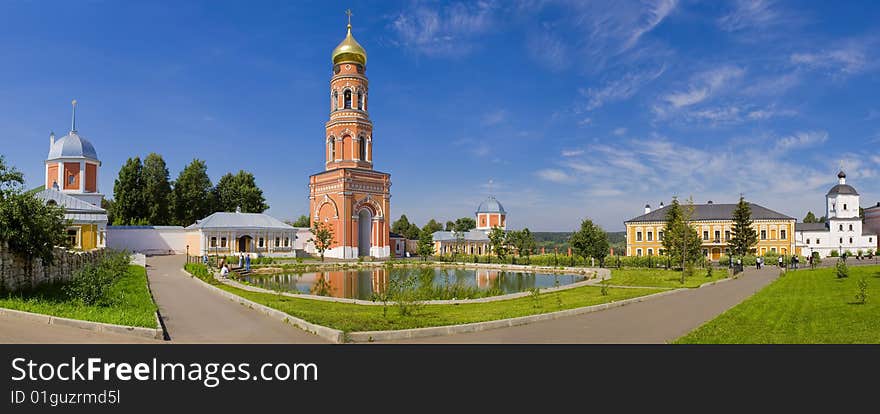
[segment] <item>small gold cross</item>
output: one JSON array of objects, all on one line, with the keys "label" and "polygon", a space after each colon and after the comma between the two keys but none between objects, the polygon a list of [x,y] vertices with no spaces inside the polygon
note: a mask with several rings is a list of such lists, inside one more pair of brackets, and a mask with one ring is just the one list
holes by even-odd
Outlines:
[{"label": "small gold cross", "polygon": [[351,17],[353,13],[352,12],[350,9],[347,9],[345,13],[348,17],[348,23],[350,26],[351,22]]}]

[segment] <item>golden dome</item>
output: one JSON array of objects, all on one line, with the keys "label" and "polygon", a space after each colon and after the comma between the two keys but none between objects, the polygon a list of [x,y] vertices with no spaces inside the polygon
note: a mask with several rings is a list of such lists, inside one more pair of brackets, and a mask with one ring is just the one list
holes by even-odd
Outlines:
[{"label": "golden dome", "polygon": [[351,61],[360,63],[366,66],[367,54],[365,50],[354,38],[351,33],[351,25],[349,24],[347,28],[348,32],[346,38],[332,51],[332,60],[334,65],[342,62]]}]

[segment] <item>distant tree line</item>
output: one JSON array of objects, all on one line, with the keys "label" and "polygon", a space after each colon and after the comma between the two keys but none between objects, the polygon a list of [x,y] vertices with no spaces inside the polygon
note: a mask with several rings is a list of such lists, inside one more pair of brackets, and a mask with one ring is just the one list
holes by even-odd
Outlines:
[{"label": "distant tree line", "polygon": [[176,180],[171,181],[165,161],[160,154],[151,153],[143,161],[138,157],[129,158],[120,170],[114,185],[114,200],[105,200],[102,206],[108,210],[109,220],[113,225],[177,225],[186,226],[215,212],[232,212],[238,210],[248,213],[261,213],[269,208],[261,190],[257,185],[253,174],[241,169],[237,174],[227,173],[214,185],[208,175],[206,163],[196,158],[180,172]]}]

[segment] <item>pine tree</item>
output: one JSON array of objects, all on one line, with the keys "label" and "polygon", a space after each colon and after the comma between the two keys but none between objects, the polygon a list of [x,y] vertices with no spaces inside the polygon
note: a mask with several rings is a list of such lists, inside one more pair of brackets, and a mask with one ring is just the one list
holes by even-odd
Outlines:
[{"label": "pine tree", "polygon": [[215,205],[211,181],[207,173],[205,161],[194,159],[188,166],[181,171],[174,185],[172,202],[173,206],[174,220],[178,225],[187,226],[193,223],[197,220],[202,219],[214,212]]},{"label": "pine tree", "polygon": [[151,153],[144,159],[142,173],[143,194],[146,211],[146,219],[149,224],[154,225],[167,225],[171,224],[171,185],[169,179],[169,172],[163,158],[159,155],[155,153]]},{"label": "pine tree", "polygon": [[672,204],[667,210],[666,219],[662,243],[665,253],[674,264],[685,266],[699,261],[701,257],[699,234],[690,224],[693,214],[693,202],[689,200],[688,206],[682,206],[677,198],[673,198]]},{"label": "pine tree", "polygon": [[420,235],[417,250],[418,254],[426,261],[429,256],[435,254],[435,247],[432,235],[433,234],[426,231],[422,231]]},{"label": "pine tree", "polygon": [[129,158],[120,170],[114,184],[114,200],[113,207],[114,225],[123,225],[146,224],[148,219],[148,215],[145,197],[145,190],[143,184],[143,167],[139,157]]},{"label": "pine tree", "polygon": [[749,254],[753,246],[757,244],[758,238],[756,230],[752,226],[751,211],[750,204],[746,202],[742,196],[741,196],[736,208],[733,213],[733,224],[731,230],[732,237],[728,244],[731,254],[735,256],[744,256]]}]

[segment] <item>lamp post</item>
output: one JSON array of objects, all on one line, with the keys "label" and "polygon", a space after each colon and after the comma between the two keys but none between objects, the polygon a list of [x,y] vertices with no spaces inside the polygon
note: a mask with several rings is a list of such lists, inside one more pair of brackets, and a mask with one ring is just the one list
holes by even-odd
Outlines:
[{"label": "lamp post", "polygon": [[187,262],[189,262],[189,245],[186,245],[186,252],[187,258]]}]

